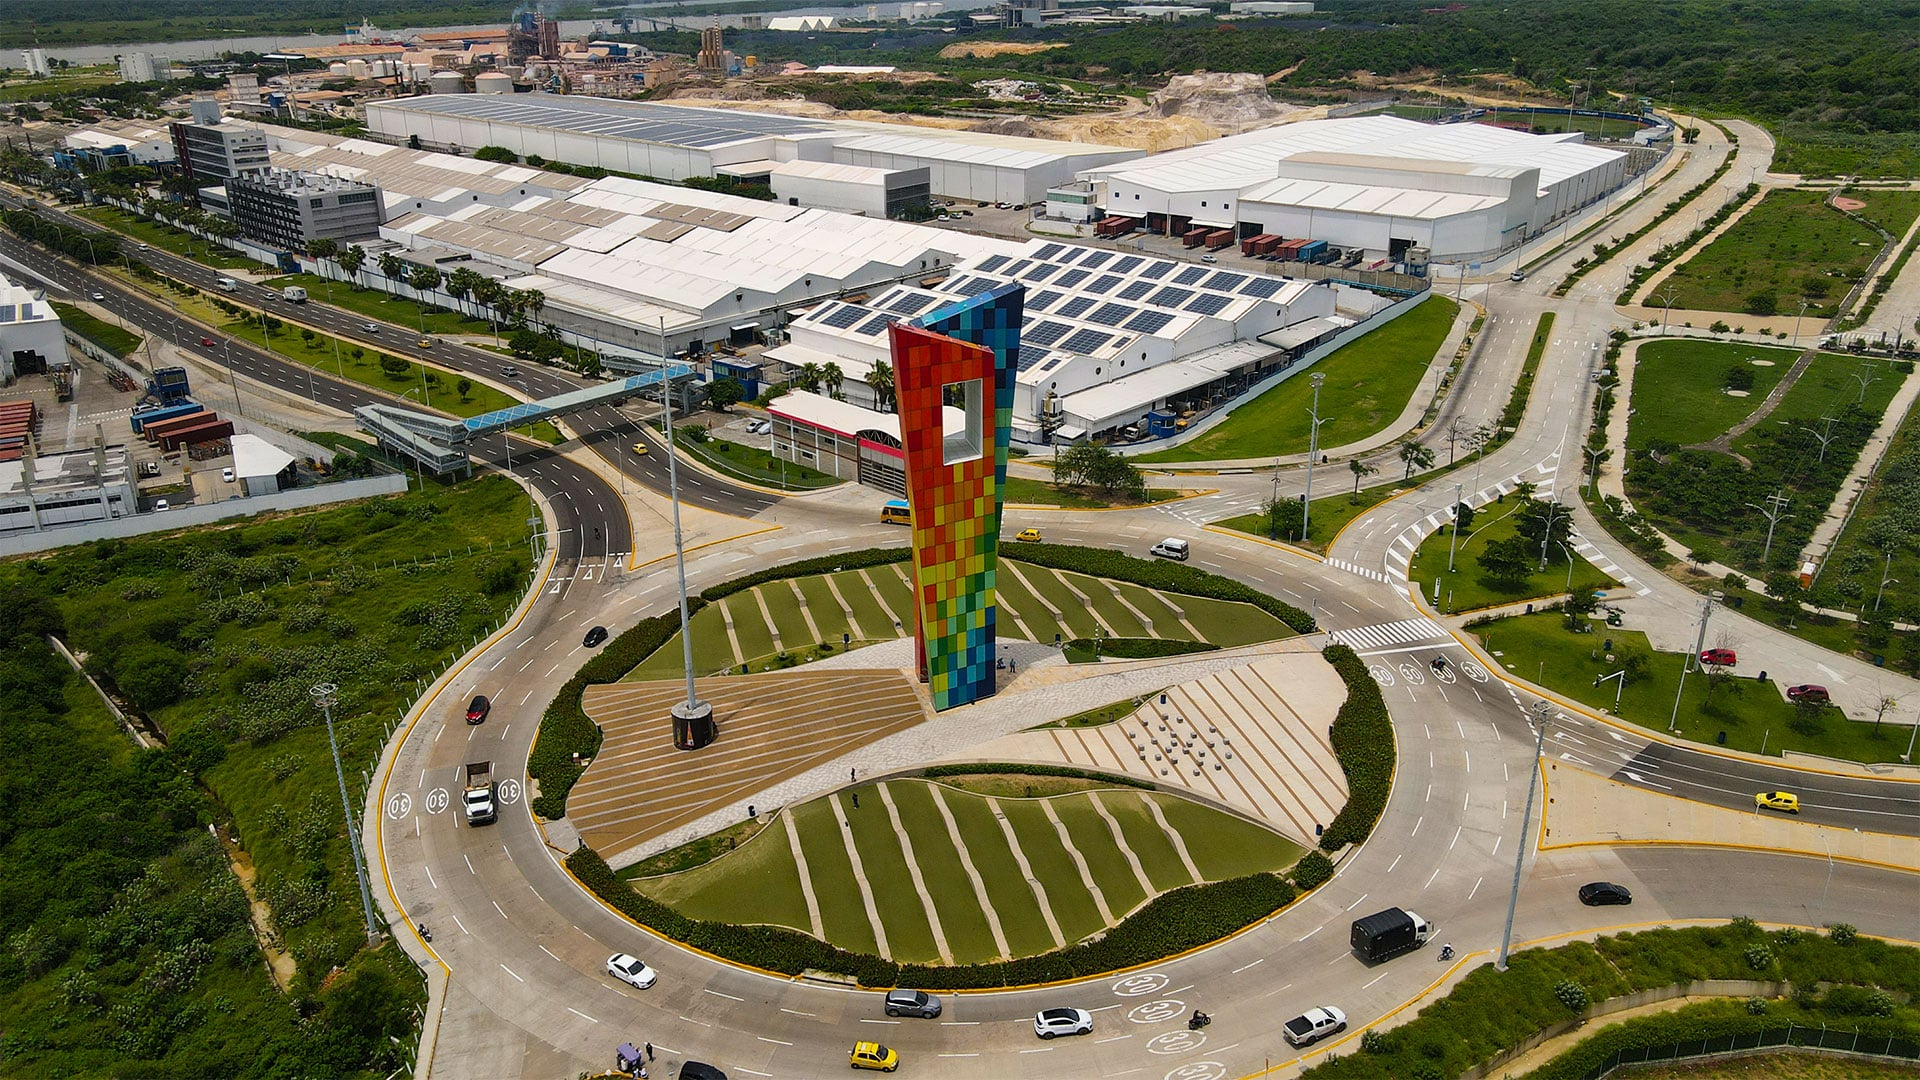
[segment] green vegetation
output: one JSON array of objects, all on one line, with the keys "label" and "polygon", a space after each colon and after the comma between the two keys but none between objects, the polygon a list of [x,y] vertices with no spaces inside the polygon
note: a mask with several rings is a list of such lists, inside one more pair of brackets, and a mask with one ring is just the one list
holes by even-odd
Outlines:
[{"label": "green vegetation", "polygon": [[[1581,278],[1662,225],[1719,182],[1738,158],[1738,148],[1734,147],[1708,178],[1666,204],[1654,218],[1622,239],[1594,244],[1592,258],[1579,257],[1572,269],[1554,289],[1553,296],[1564,297]],[[1615,303],[1627,303],[1640,284],[1659,267],[1663,266],[1693,242],[1694,235],[1685,240],[1665,245],[1646,263],[1630,268],[1627,287]],[[1696,225],[1695,235],[1717,223],[1730,211],[1731,202],[1711,216],[1709,225]],[[1582,243],[1606,224],[1603,218],[1576,236],[1572,243]],[[1654,182],[1656,187],[1668,178]]]},{"label": "green vegetation", "polygon": [[1920,175],[1920,133],[1899,130],[1877,131],[1871,134],[1842,130],[1817,124],[1797,122],[1783,125],[1778,134],[1778,147],[1772,166],[1776,172],[1801,174],[1807,178],[1852,177],[1863,179],[1906,179]]},{"label": "green vegetation", "polygon": [[1063,653],[1070,663],[1094,662],[1102,658],[1123,658],[1132,659],[1165,657],[1217,650],[1219,646],[1210,643],[1172,639],[1111,637],[1092,638],[1077,638],[1063,642]]},{"label": "green vegetation", "polygon": [[[1321,426],[1319,445],[1324,449],[1346,445],[1375,434],[1394,421],[1404,409],[1451,328],[1459,305],[1445,297],[1431,296],[1426,301],[1320,360],[1311,371],[1327,375],[1320,396],[1319,415],[1329,419]],[[1139,463],[1261,459],[1308,450],[1313,390],[1311,380],[1302,374],[1289,379],[1239,407],[1212,429],[1178,446],[1133,458]]]},{"label": "green vegetation", "polygon": [[1068,509],[1103,509],[1118,506],[1135,506],[1167,501],[1184,495],[1183,490],[1168,488],[1147,488],[1143,502],[1127,497],[1107,497],[1083,488],[1030,478],[1009,473],[1003,492],[1004,503],[1061,507]]},{"label": "green vegetation", "polygon": [[[1618,584],[1572,550],[1560,521],[1567,520],[1569,511],[1561,506],[1552,527],[1545,570],[1539,569],[1540,542],[1546,532],[1540,520],[1546,504],[1517,497],[1513,503],[1498,502],[1479,508],[1453,548],[1453,571],[1449,573],[1450,525],[1423,540],[1409,566],[1409,578],[1431,596],[1431,581],[1441,579],[1441,596],[1445,611],[1458,612],[1571,592],[1584,594]],[[1501,576],[1489,570],[1487,556],[1517,542],[1525,547],[1516,549],[1523,557],[1510,576]]]},{"label": "green vegetation", "polygon": [[[74,211],[78,216],[85,217],[133,239],[217,269],[259,270],[261,264],[209,240],[155,221],[147,220],[112,206],[100,205]],[[121,249],[138,261],[139,254],[131,245],[122,243]]]},{"label": "green vegetation", "polygon": [[[161,42],[246,35],[305,34],[325,26],[339,31],[342,9],[330,0],[280,0],[264,6],[254,0],[142,0],[134,5],[121,0],[34,0],[19,4],[13,12],[19,22],[0,33],[0,45],[13,48],[109,43]],[[384,26],[439,26],[500,21],[497,7],[469,0],[367,0],[354,6],[354,18],[366,15]],[[568,18],[587,17],[587,4],[558,5]]]},{"label": "green vegetation", "polygon": [[1331,742],[1349,787],[1349,800],[1320,837],[1319,848],[1331,853],[1366,839],[1379,819],[1391,790],[1396,755],[1391,720],[1378,684],[1369,675],[1365,664],[1349,646],[1333,643],[1321,652],[1346,683],[1347,695],[1331,728]]},{"label": "green vegetation", "polygon": [[[1644,448],[1628,451],[1625,489],[1640,514],[1690,551],[1701,552],[1771,586],[1777,574],[1797,568],[1798,557],[1879,420],[1903,375],[1883,361],[1820,353],[1771,414],[1730,444],[1734,455],[1703,449],[1684,449],[1655,439]],[[1768,521],[1755,507],[1767,507],[1767,498],[1777,493],[1790,500],[1787,513],[1773,529],[1770,555],[1767,549]]]},{"label": "green vegetation", "polygon": [[1299,633],[1312,633],[1319,629],[1310,614],[1240,583],[1185,564],[1156,559],[1142,559],[1109,550],[1042,544],[1027,544],[1001,551],[1005,559],[1129,583],[1176,594],[1250,604],[1266,612]]},{"label": "green vegetation", "polygon": [[1542,313],[1530,342],[1521,373],[1512,389],[1498,426],[1502,432],[1517,430],[1526,410],[1534,380],[1546,346],[1550,341],[1555,318],[1555,312]]},{"label": "green vegetation", "polygon": [[[0,1011],[11,1068],[38,1074],[134,1070],[144,1075],[298,1075],[317,1067],[337,1076],[391,1071],[421,992],[414,969],[395,948],[367,951],[325,732],[308,688],[337,682],[336,726],[348,774],[368,768],[419,679],[430,676],[511,608],[527,578],[523,495],[506,479],[491,478],[314,513],[266,517],[213,532],[88,544],[0,568],[16,634],[0,667],[0,731],[8,739],[0,865],[10,867],[0,920],[14,945],[0,962]],[[269,988],[239,888],[203,823],[218,823],[255,870],[254,884],[294,965],[288,998]],[[92,674],[164,733],[167,750],[133,751],[43,640],[61,628]]]},{"label": "green vegetation", "polygon": [[1707,442],[1721,436],[1760,405],[1801,354],[1797,350],[1740,343],[1677,339],[1642,342],[1636,354],[1632,408],[1626,444],[1629,450],[1644,450],[1655,443],[1676,446]]},{"label": "green vegetation", "polygon": [[[1684,654],[1653,651],[1643,633],[1598,625],[1582,617],[1580,633],[1569,629],[1567,615],[1556,610],[1480,623],[1472,629],[1487,649],[1512,672],[1599,711],[1612,711],[1618,695],[1620,719],[1663,733],[1671,719]],[[1747,752],[1775,754],[1789,750],[1869,763],[1894,761],[1904,749],[1905,729],[1884,728],[1869,718],[1851,721],[1837,707],[1806,708],[1787,702],[1779,687],[1814,672],[1773,671],[1767,684],[1725,673],[1704,675],[1696,671],[1688,677],[1679,709],[1676,736]],[[1595,686],[1595,679],[1627,670],[1624,689],[1616,681]],[[1605,641],[1613,642],[1612,661],[1606,660]]]},{"label": "green vegetation", "polygon": [[704,427],[690,426],[681,430],[685,439],[677,439],[676,446],[697,460],[726,476],[754,484],[786,490],[816,490],[845,483],[844,479],[798,463],[775,457],[767,449],[746,446],[707,434]]},{"label": "green vegetation", "polygon": [[[1796,313],[1802,300],[1807,302],[1806,314],[1816,319],[1828,319],[1883,244],[1877,232],[1827,205],[1825,191],[1778,189],[1766,193],[1761,202],[1713,242],[1673,270],[1666,280],[1677,288],[1672,306],[1690,310],[1743,313],[1762,317]],[[1864,193],[1870,206],[1861,214],[1872,217],[1877,202],[1890,202],[1889,215],[1911,217],[1909,200],[1900,199],[1893,193]]]},{"label": "green vegetation", "polygon": [[[1739,1058],[1690,1062],[1685,1064],[1635,1068],[1631,1073],[1632,1080],[1914,1080],[1917,1070],[1908,1062],[1875,1062],[1855,1057],[1809,1051],[1759,1053]],[[1810,1036],[1819,1029],[1813,1024],[1802,1024]]]},{"label": "green vegetation", "polygon": [[1860,936],[1840,923],[1823,935],[1792,928],[1769,932],[1742,918],[1728,925],[1681,929],[1664,928],[1512,954],[1506,973],[1483,964],[1408,1024],[1366,1036],[1362,1050],[1318,1064],[1304,1072],[1308,1080],[1381,1077],[1457,1076],[1486,1063],[1544,1028],[1572,1019],[1580,1011],[1565,1002],[1597,1001],[1700,979],[1781,979],[1799,988],[1791,1001],[1712,1003],[1608,1026],[1529,1076],[1550,1080],[1586,1077],[1616,1051],[1784,1027],[1788,1022],[1912,1038],[1920,1032],[1920,1011],[1900,1000],[1920,990],[1920,950]]},{"label": "green vegetation", "polygon": [[1091,709],[1037,727],[1040,728],[1071,728],[1103,726],[1123,719],[1139,707],[1142,699],[1128,698]]},{"label": "green vegetation", "polygon": [[424,306],[413,298],[304,273],[278,277],[261,282],[263,287],[277,289],[295,286],[307,288],[311,298],[385,324],[383,329],[390,332],[397,328],[408,339],[419,333],[434,335],[471,335],[488,334],[494,329],[487,319],[429,304]]},{"label": "green vegetation", "polygon": [[100,319],[73,305],[52,300],[52,305],[65,327],[115,355],[124,358],[139,348],[142,339],[118,326]]}]

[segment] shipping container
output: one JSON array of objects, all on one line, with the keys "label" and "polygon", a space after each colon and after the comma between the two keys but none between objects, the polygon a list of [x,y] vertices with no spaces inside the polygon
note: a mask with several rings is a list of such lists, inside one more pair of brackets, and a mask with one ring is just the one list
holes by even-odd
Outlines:
[{"label": "shipping container", "polygon": [[199,426],[184,430],[173,432],[161,439],[162,450],[172,452],[186,446],[196,445],[221,439],[230,439],[234,432],[233,422],[211,418]]},{"label": "shipping container", "polygon": [[133,432],[142,434],[147,424],[203,411],[204,407],[198,403],[185,402],[175,405],[134,411],[129,418]]},{"label": "shipping container", "polygon": [[1285,242],[1285,237],[1275,234],[1265,234],[1259,238],[1260,242],[1255,254],[1264,258],[1272,255],[1279,245]]},{"label": "shipping container", "polygon": [[1203,226],[1198,226],[1187,229],[1182,235],[1183,246],[1190,248],[1197,247],[1204,242],[1213,230]]},{"label": "shipping container", "polygon": [[1325,261],[1328,256],[1329,248],[1327,242],[1320,240],[1308,240],[1299,250],[1298,261],[1309,263],[1316,263]]},{"label": "shipping container", "polygon": [[1208,250],[1218,250],[1232,244],[1234,240],[1234,229],[1221,229],[1206,233],[1205,244]]},{"label": "shipping container", "polygon": [[216,417],[215,413],[200,410],[192,413],[163,420],[149,421],[143,426],[142,437],[150,443],[154,443],[177,431],[184,430]]},{"label": "shipping container", "polygon": [[1243,256],[1253,256],[1258,254],[1262,243],[1268,239],[1268,234],[1256,234],[1241,239],[1241,252]]},{"label": "shipping container", "polygon": [[1297,238],[1287,241],[1277,246],[1274,254],[1276,258],[1285,261],[1298,261],[1299,252],[1309,241]]}]

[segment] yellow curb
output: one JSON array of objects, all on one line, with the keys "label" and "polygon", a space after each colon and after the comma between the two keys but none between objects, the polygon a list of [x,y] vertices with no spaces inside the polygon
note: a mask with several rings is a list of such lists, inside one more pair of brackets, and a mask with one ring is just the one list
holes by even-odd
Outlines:
[{"label": "yellow curb", "polygon": [[[1398,492],[1380,500],[1367,508],[1368,511],[1374,511],[1387,503],[1417,492],[1423,485],[1407,487]],[[1356,515],[1337,531],[1335,537],[1328,542],[1327,547],[1330,552],[1346,531],[1365,516],[1365,513]]]},{"label": "yellow curb", "polygon": [[[1800,773],[1885,782],[1920,784],[1920,779],[1895,776],[1866,776],[1859,773],[1802,766],[1749,754],[1721,750],[1709,744],[1673,739],[1662,732],[1626,723],[1592,709],[1545,687],[1539,687],[1508,675],[1497,663],[1487,668],[1492,675],[1534,696],[1551,701],[1564,710],[1577,713],[1615,729],[1665,745],[1691,750],[1728,760],[1763,764]],[[1447,627],[1447,633],[1472,655],[1477,648],[1462,638],[1460,631]],[[1418,589],[1410,590],[1417,606],[1421,606]]]},{"label": "yellow curb", "polygon": [[1047,512],[1070,513],[1101,513],[1133,511],[1162,506],[1216,494],[1219,489],[1193,489],[1182,495],[1154,502],[1122,506],[1094,507],[1066,507],[1055,504],[1005,503],[1004,508]]},{"label": "yellow curb", "polygon": [[1327,557],[1305,548],[1213,524],[1202,526],[1203,531],[1248,541],[1286,552],[1317,562],[1325,563]]},{"label": "yellow curb", "polygon": [[[785,526],[776,524],[744,533],[718,538],[685,548],[686,552],[691,553],[722,544],[779,531]],[[674,552],[661,555],[642,563],[634,563],[630,554],[627,570],[630,572],[675,558]]]}]

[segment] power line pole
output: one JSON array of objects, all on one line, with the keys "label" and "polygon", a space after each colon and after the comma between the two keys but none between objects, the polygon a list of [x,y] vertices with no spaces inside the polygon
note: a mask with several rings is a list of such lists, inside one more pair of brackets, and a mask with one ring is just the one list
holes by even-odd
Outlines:
[{"label": "power line pole", "polygon": [[1704,647],[1704,643],[1709,618],[1715,598],[1722,594],[1716,593],[1706,598],[1703,603],[1700,626],[1695,648],[1691,654],[1684,661],[1668,730],[1671,733],[1677,725],[1677,714],[1684,688],[1685,678],[1694,663],[1698,662]]},{"label": "power line pole", "polygon": [[1457,482],[1455,503],[1452,509],[1453,520],[1451,530],[1449,553],[1449,573],[1453,573],[1455,569],[1455,552],[1457,548],[1457,536],[1460,525],[1460,508],[1462,504],[1462,497],[1463,485]]},{"label": "power line pole", "polygon": [[1779,521],[1792,516],[1783,513],[1785,507],[1790,500],[1777,492],[1765,498],[1770,508],[1764,508],[1751,503],[1745,505],[1760,511],[1768,519],[1769,526],[1763,552],[1763,563],[1768,561],[1774,530]]},{"label": "power line pole", "polygon": [[337,702],[337,684],[324,682],[311,687],[310,693],[314,700],[323,710],[349,841],[363,909],[366,936],[370,943],[378,940],[378,931],[375,922],[360,835],[349,799],[331,717],[331,709]]},{"label": "power line pole", "polygon": [[1833,437],[1831,433],[1831,427],[1836,418],[1826,417],[1819,418],[1826,423],[1824,433],[1815,431],[1808,427],[1801,426],[1800,430],[1805,431],[1818,441],[1821,449],[1818,458],[1819,463],[1824,463],[1824,454]]},{"label": "power line pole", "polygon": [[1521,837],[1516,847],[1515,866],[1502,941],[1495,969],[1504,972],[1507,968],[1519,888],[1523,871],[1528,832],[1538,783],[1545,736],[1552,707],[1544,700],[1533,705],[1534,723],[1537,729],[1536,748],[1531,770],[1527,797],[1521,823]]},{"label": "power line pole", "polygon": [[1316,372],[1309,376],[1313,386],[1313,404],[1309,411],[1311,424],[1309,457],[1302,505],[1303,509],[1302,541],[1306,541],[1310,524],[1311,490],[1314,467],[1318,457],[1317,440],[1319,427],[1333,418],[1321,418],[1318,414],[1318,401],[1321,387],[1326,377],[1324,373]]}]

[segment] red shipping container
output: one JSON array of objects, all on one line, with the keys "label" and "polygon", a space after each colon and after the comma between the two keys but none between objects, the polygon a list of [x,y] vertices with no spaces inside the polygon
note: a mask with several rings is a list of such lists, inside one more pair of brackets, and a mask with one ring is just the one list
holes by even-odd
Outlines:
[{"label": "red shipping container", "polygon": [[164,451],[172,452],[183,446],[195,445],[220,439],[231,438],[234,432],[233,422],[207,417],[200,425],[187,429],[175,431],[162,437],[160,442]]}]

